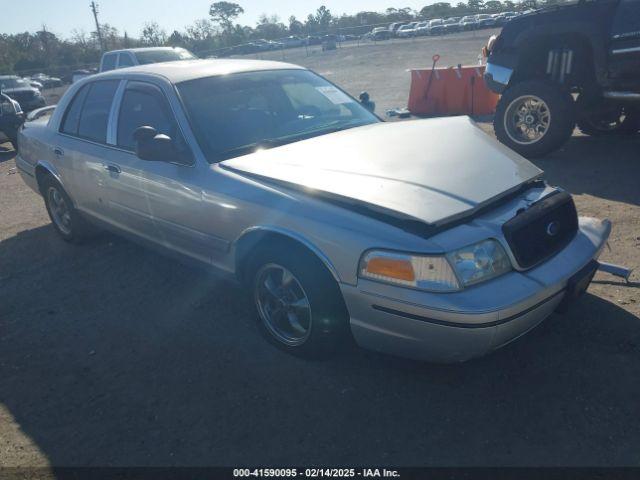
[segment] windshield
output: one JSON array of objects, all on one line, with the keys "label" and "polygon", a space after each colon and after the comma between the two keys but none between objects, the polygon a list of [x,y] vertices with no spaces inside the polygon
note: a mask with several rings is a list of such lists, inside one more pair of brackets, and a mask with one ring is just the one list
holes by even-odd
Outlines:
[{"label": "windshield", "polygon": [[252,152],[258,148],[266,148],[349,128],[377,122],[378,118],[349,96],[326,80],[307,70],[271,70],[210,77],[180,83],[177,87],[199,143],[210,163]]},{"label": "windshield", "polygon": [[4,78],[0,80],[0,86],[4,89],[10,89],[17,88],[30,87],[30,84],[26,81],[22,79],[14,78]]},{"label": "windshield", "polygon": [[140,65],[146,64],[185,60],[198,59],[192,53],[185,49],[179,48],[171,48],[173,49],[159,50],[138,51],[134,53]]}]

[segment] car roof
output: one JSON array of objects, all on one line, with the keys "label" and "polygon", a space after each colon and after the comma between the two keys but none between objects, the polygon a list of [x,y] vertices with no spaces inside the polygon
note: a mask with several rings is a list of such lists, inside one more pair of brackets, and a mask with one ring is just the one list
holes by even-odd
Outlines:
[{"label": "car roof", "polygon": [[136,52],[159,51],[164,51],[180,49],[181,51],[185,49],[181,47],[139,47],[137,48],[133,48],[114,50],[108,51],[103,55],[125,52],[131,52],[136,53]]},{"label": "car roof", "polygon": [[244,72],[289,69],[305,69],[300,66],[283,62],[241,59],[199,59],[157,63],[135,66],[122,69],[108,71],[92,77],[96,79],[100,78],[119,77],[123,74],[146,74],[162,76],[174,84],[200,78]]}]

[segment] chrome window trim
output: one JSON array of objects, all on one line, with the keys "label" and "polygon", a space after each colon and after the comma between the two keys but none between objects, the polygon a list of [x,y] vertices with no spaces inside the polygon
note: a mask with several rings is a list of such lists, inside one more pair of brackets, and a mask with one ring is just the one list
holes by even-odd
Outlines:
[{"label": "chrome window trim", "polygon": [[117,127],[117,118],[122,100],[124,91],[128,82],[126,79],[121,79],[114,95],[114,98],[112,102],[107,126],[106,143],[108,145],[116,145]]},{"label": "chrome window trim", "polygon": [[640,46],[636,46],[638,47],[632,47],[612,50],[612,54],[616,55],[619,54],[632,53],[636,52],[640,52]]}]

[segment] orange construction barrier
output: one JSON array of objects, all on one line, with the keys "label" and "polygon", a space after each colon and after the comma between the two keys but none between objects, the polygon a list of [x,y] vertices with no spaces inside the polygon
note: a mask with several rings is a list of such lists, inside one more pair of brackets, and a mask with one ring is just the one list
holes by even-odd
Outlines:
[{"label": "orange construction barrier", "polygon": [[[459,67],[424,69],[411,69],[411,85],[408,104],[408,110],[415,115],[486,115],[494,113],[499,96],[488,89],[485,84],[483,77],[485,66],[469,66],[465,67]],[[434,56],[434,67],[439,57]]]}]

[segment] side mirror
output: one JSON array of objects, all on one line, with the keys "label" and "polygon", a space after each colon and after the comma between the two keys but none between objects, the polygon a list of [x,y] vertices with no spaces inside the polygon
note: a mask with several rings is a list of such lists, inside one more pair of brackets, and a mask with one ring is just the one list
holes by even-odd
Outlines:
[{"label": "side mirror", "polygon": [[184,165],[189,165],[193,162],[191,156],[183,150],[177,147],[173,139],[167,135],[162,134],[158,134],[156,129],[150,126],[141,126],[136,129],[133,135],[136,145],[136,154],[141,160],[150,161],[156,161],[170,163],[176,163]]},{"label": "side mirror", "polygon": [[375,110],[375,102],[371,101],[368,92],[364,91],[359,95],[359,100],[362,106],[366,108],[368,110],[373,113]]}]

